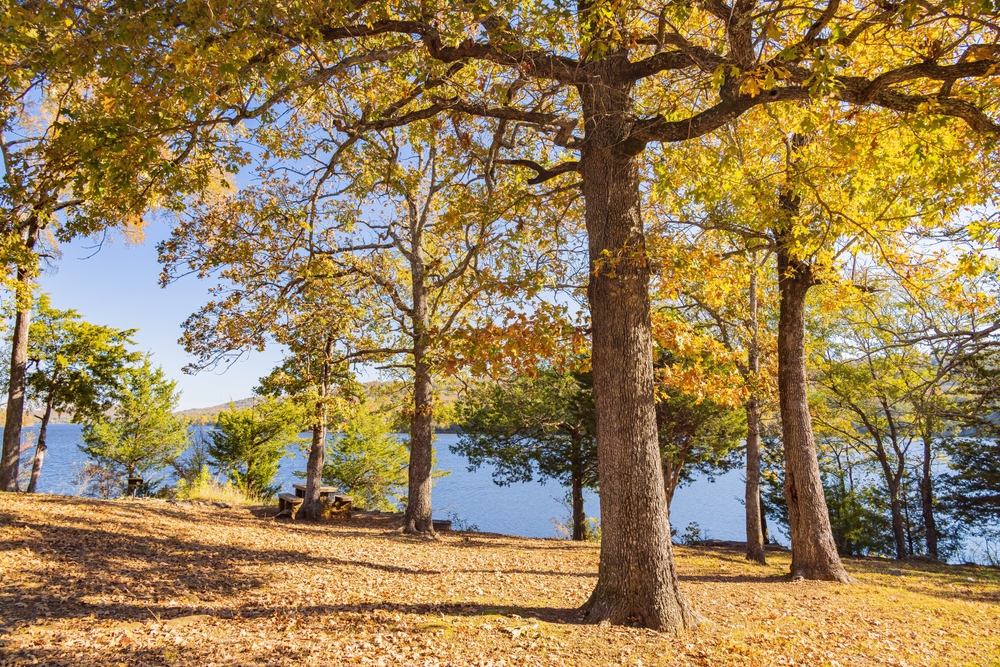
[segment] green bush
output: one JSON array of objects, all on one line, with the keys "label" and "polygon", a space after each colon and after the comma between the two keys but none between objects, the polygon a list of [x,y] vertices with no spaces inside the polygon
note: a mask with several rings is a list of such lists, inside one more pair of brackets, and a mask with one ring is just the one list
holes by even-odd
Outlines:
[{"label": "green bush", "polygon": [[173,414],[179,395],[176,391],[176,383],[167,379],[160,367],[154,369],[147,359],[140,365],[127,369],[126,376],[114,393],[114,407],[106,413],[86,415],[82,435],[83,444],[80,448],[101,468],[117,476],[123,490],[125,477],[147,477],[150,473],[163,469],[189,446],[189,436],[185,424]]},{"label": "green bush", "polygon": [[391,431],[391,423],[387,416],[362,410],[356,417],[349,421],[342,435],[329,446],[327,460],[323,470],[323,482],[351,494],[356,507],[367,509],[394,510],[404,499],[403,494],[407,484],[409,455],[407,447]]},{"label": "green bush", "polygon": [[248,408],[238,409],[231,405],[230,410],[220,413],[216,428],[209,433],[208,455],[221,474],[227,475],[235,487],[248,497],[268,500],[274,497],[280,487],[273,480],[288,446],[301,442],[299,431],[303,420],[302,411],[289,401],[265,399]]}]

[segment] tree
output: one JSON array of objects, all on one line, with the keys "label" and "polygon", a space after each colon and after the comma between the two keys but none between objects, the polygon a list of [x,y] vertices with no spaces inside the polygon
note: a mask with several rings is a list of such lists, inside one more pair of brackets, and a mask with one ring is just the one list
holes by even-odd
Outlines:
[{"label": "tree", "polygon": [[[260,187],[208,201],[160,249],[169,276],[182,264],[205,275],[216,268],[236,286],[224,303],[212,303],[187,322],[187,346],[217,354],[234,346],[231,323],[260,312],[260,303],[295,305],[270,308],[307,321],[330,311],[339,315],[337,331],[352,330],[352,343],[331,356],[330,363],[366,360],[403,375],[411,388],[409,484],[405,524],[407,532],[433,532],[430,501],[433,446],[434,379],[449,365],[444,341],[492,303],[504,301],[540,272],[533,268],[524,279],[523,261],[509,249],[511,239],[530,235],[523,232],[526,205],[506,197],[491,197],[504,184],[481,175],[465,146],[469,133],[455,123],[451,132],[436,121],[337,144],[336,134],[325,139],[323,150],[336,145],[337,162],[318,149],[310,157],[321,165],[321,174],[291,181],[282,170],[266,167]],[[248,333],[276,325],[272,314],[263,313],[248,324]],[[326,124],[319,122],[286,131],[295,134],[322,131]],[[315,304],[321,299],[350,304],[338,309],[319,310]],[[220,332],[224,332],[226,347],[207,345]],[[490,297],[498,282],[508,294]],[[249,305],[236,295],[258,294]],[[303,293],[321,295],[307,302],[298,296]],[[278,296],[261,296],[269,290]]]},{"label": "tree", "polygon": [[323,481],[351,494],[357,506],[367,509],[386,510],[395,510],[404,495],[408,476],[409,454],[405,445],[391,432],[390,421],[384,414],[370,411],[366,406],[356,413],[346,424],[342,433],[337,437],[329,448],[328,459],[323,468]]},{"label": "tree", "polygon": [[165,467],[188,447],[189,437],[186,425],[173,414],[179,398],[175,382],[167,379],[161,367],[153,368],[150,360],[146,357],[141,364],[128,368],[124,378],[114,393],[112,409],[105,413],[84,415],[81,450],[102,466],[124,477],[146,477],[149,473]]},{"label": "tree", "polygon": [[[310,419],[311,438],[306,469],[306,489],[303,504],[303,516],[316,521],[321,515],[321,487],[328,441],[328,431],[344,424],[348,415],[356,411],[356,404],[364,400],[364,390],[349,371],[345,362],[336,360],[334,332],[321,326],[311,337],[300,329],[286,328],[286,334],[295,331],[295,335],[278,335],[278,340],[286,343],[290,353],[282,364],[261,380],[258,392],[265,396],[284,397],[299,406]],[[318,314],[307,314],[314,325]]]},{"label": "tree", "polygon": [[894,350],[880,354],[881,341],[869,339],[856,329],[851,332],[841,332],[846,338],[845,345],[828,344],[824,350],[817,381],[823,390],[823,398],[828,404],[816,420],[826,437],[841,437],[859,450],[867,452],[877,460],[888,493],[895,545],[896,558],[901,559],[911,554],[907,544],[901,495],[902,486],[907,469],[909,450],[915,439],[919,438],[918,419],[908,398],[907,385],[913,381],[904,375],[920,372],[913,364],[923,360],[900,358],[912,355],[912,350]]},{"label": "tree", "polygon": [[877,482],[882,470],[872,466],[872,458],[867,454],[840,440],[824,438],[821,434],[818,439],[820,462],[827,504],[829,508],[832,532],[839,554],[847,556],[885,555],[892,552],[895,546],[893,520],[885,492]]},{"label": "tree", "polygon": [[955,512],[967,522],[978,524],[1000,524],[1000,460],[1000,439],[993,437],[976,439],[962,438],[953,440],[948,443],[949,465],[952,471],[944,482],[947,493],[946,499]]},{"label": "tree", "polygon": [[15,307],[2,455],[0,459],[0,490],[16,491],[25,394],[26,371],[34,283],[43,260],[56,257],[58,243],[81,237],[119,235],[130,241],[142,238],[143,214],[152,207],[179,208],[188,193],[204,187],[211,174],[235,166],[230,152],[216,153],[211,143],[195,148],[189,137],[173,141],[168,128],[172,121],[147,125],[138,134],[130,124],[135,107],[117,105],[110,81],[124,83],[133,67],[119,60],[116,65],[102,57],[126,49],[134,35],[114,30],[100,32],[101,49],[94,49],[93,21],[101,23],[103,12],[87,6],[12,1],[3,3],[3,75],[0,79],[0,158],[3,170],[0,189],[0,284],[13,291]]},{"label": "tree", "polygon": [[741,414],[729,406],[721,405],[710,399],[703,399],[668,388],[656,404],[657,423],[668,512],[676,489],[683,484],[692,480],[695,472],[711,474],[719,470],[725,471],[733,465],[733,456],[737,451],[746,426]]},{"label": "tree", "polygon": [[[928,238],[962,236],[961,206],[983,207],[995,194],[988,167],[968,163],[968,152],[993,151],[992,144],[971,142],[964,128],[925,120],[906,122],[866,110],[843,110],[815,104],[810,107],[773,107],[748,113],[766,116],[771,122],[734,127],[722,135],[723,141],[686,144],[675,152],[692,158],[666,178],[663,189],[680,188],[679,200],[688,200],[678,215],[686,225],[713,234],[727,235],[755,248],[775,253],[779,307],[777,333],[778,383],[793,549],[792,575],[848,581],[830,532],[809,409],[806,361],[806,317],[810,295],[821,290],[829,303],[853,290],[864,292],[866,271],[877,266],[904,276],[914,292],[931,283]],[[915,149],[931,136],[935,137],[928,150]]]},{"label": "tree", "polygon": [[[694,234],[669,222],[677,213],[673,207],[654,201],[650,211],[659,218],[660,228],[656,230],[649,252],[664,266],[653,281],[654,309],[664,309],[689,325],[688,339],[709,339],[700,346],[710,352],[713,344],[726,352],[712,351],[706,356],[716,361],[704,370],[703,379],[691,386],[680,385],[681,390],[694,391],[699,396],[708,395],[720,407],[741,401],[746,415],[746,474],[745,497],[748,560],[765,564],[766,520],[761,502],[761,435],[764,420],[774,411],[776,363],[774,332],[776,316],[774,289],[758,279],[768,264],[769,254],[760,247],[759,240],[719,234]],[[691,367],[689,360],[680,365]]]},{"label": "tree", "polygon": [[340,407],[360,394],[346,361],[351,350],[366,340],[362,333],[375,315],[363,313],[354,300],[356,285],[312,245],[308,211],[290,204],[295,194],[285,182],[270,180],[262,189],[246,192],[239,198],[225,186],[203,192],[188,217],[182,219],[172,237],[157,247],[164,270],[160,281],[164,287],[174,280],[184,265],[204,279],[217,275],[220,283],[209,290],[214,298],[185,321],[181,343],[196,359],[184,369],[191,374],[231,363],[250,350],[262,350],[269,343],[281,344],[288,352],[283,364],[262,381],[261,393],[273,396],[287,395],[309,411],[312,442],[308,457],[303,515],[314,520],[319,517],[321,478],[329,426],[337,423]]},{"label": "tree", "polygon": [[587,540],[587,524],[584,508],[583,489],[597,487],[597,463],[592,385],[589,373],[567,372],[548,368],[539,370],[535,376],[526,375],[498,382],[474,386],[456,407],[457,419],[461,429],[460,439],[450,450],[467,457],[472,471],[487,463],[494,466],[493,479],[499,485],[531,481],[536,475],[543,480],[550,478],[570,487],[574,540]]},{"label": "tree", "polygon": [[35,492],[47,448],[47,427],[54,411],[73,410],[75,422],[97,416],[111,409],[114,396],[129,370],[129,365],[139,361],[141,355],[128,351],[126,346],[133,343],[131,337],[135,330],[120,330],[85,322],[75,310],[56,310],[51,307],[48,296],[43,294],[38,299],[29,335],[27,389],[27,397],[45,406],[39,428],[28,493]]},{"label": "tree", "polygon": [[1000,524],[1000,427],[997,423],[997,399],[1000,394],[1000,356],[994,343],[962,357],[956,375],[963,399],[954,402],[944,414],[956,420],[963,428],[961,435],[944,442],[949,472],[943,478],[944,499],[950,510],[966,523],[978,525],[989,524]]},{"label": "tree", "polygon": [[[573,12],[558,4],[423,5],[390,9],[381,3],[276,5],[264,0],[226,10],[186,6],[181,29],[173,5],[151,8],[127,26],[136,46],[126,54],[138,72],[129,82],[138,111],[155,117],[182,115],[184,129],[274,118],[279,105],[311,106],[318,88],[348,117],[337,129],[349,137],[437,115],[474,115],[535,133],[512,151],[518,165],[532,167],[538,182],[576,171],[582,179],[591,266],[589,293],[592,316],[603,539],[598,584],[587,606],[589,619],[676,630],[694,627],[699,622],[676,585],[656,438],[648,287],[650,271],[642,222],[640,156],[649,144],[686,141],[708,134],[759,105],[829,96],[848,106],[877,106],[901,113],[959,117],[978,133],[1000,129],[987,113],[996,97],[993,75],[998,58],[985,18],[991,9],[979,2],[959,8],[871,2],[860,5],[712,2],[703,5],[584,2]],[[830,538],[808,423],[798,344],[781,348],[783,378],[794,399],[781,407],[798,418],[784,437],[791,464],[792,503],[792,530],[797,542],[793,572],[809,577],[847,580]],[[793,257],[778,262],[784,292],[794,304],[784,309],[785,333],[798,334],[799,298],[813,278]],[[190,64],[181,72],[163,67],[165,46]],[[125,9],[100,16],[102,22],[126,22],[133,14]],[[219,81],[198,84],[191,72],[219,71]],[[188,109],[175,99],[203,101]],[[579,160],[560,158],[579,150]]]},{"label": "tree", "polygon": [[[839,440],[871,460],[885,487],[897,559],[922,551],[918,539],[925,540],[924,553],[938,558],[940,529],[935,514],[936,500],[934,473],[961,428],[973,426],[982,407],[976,399],[976,382],[967,373],[970,359],[985,359],[983,344],[988,344],[989,334],[973,334],[986,316],[987,331],[995,325],[996,290],[991,270],[983,272],[959,263],[937,261],[936,274],[926,274],[919,290],[910,287],[908,278],[868,271],[863,291],[843,300],[836,316],[844,323],[831,325],[821,314],[812,328],[823,331],[821,349],[813,353],[811,361],[818,389],[817,422],[825,440]],[[911,495],[918,495],[922,525],[915,528],[909,508]]]},{"label": "tree", "polygon": [[761,455],[760,449],[761,433],[761,407],[760,391],[756,386],[760,370],[760,331],[758,315],[759,293],[756,266],[752,266],[750,274],[750,283],[748,291],[748,313],[747,326],[749,337],[747,348],[747,361],[745,374],[752,384],[745,405],[747,427],[746,446],[746,481],[745,492],[747,559],[762,564],[766,563],[765,546],[766,534],[764,514],[760,498]]},{"label": "tree", "polygon": [[251,498],[270,499],[277,493],[279,486],[272,483],[289,445],[299,442],[299,434],[303,420],[303,411],[289,401],[267,400],[255,401],[251,407],[238,409],[232,404],[229,410],[220,413],[216,427],[209,435],[210,440],[207,451],[210,459],[219,472],[227,475],[237,488]]}]

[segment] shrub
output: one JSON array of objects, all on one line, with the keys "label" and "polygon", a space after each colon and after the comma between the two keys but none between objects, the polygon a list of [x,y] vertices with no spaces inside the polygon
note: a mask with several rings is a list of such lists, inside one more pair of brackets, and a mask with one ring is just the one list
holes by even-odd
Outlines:
[{"label": "shrub", "polygon": [[240,489],[230,482],[222,482],[211,475],[208,466],[203,466],[199,473],[189,480],[182,478],[177,481],[176,496],[178,500],[197,500],[211,502],[221,502],[232,505],[249,505],[261,502],[260,498],[249,496]]},{"label": "shrub", "polygon": [[343,433],[331,446],[323,472],[323,483],[336,486],[353,496],[354,506],[367,509],[392,510],[400,503],[407,484],[409,454],[406,446],[391,433],[391,425],[389,419],[383,415],[363,410],[348,423]]},{"label": "shrub", "polygon": [[290,402],[265,399],[248,408],[236,409],[232,405],[228,411],[220,413],[217,426],[209,435],[208,455],[220,472],[227,475],[232,483],[247,496],[266,500],[272,498],[278,491],[279,485],[273,483],[280,461],[285,454],[287,446],[301,441],[298,435],[302,420],[301,411]]}]

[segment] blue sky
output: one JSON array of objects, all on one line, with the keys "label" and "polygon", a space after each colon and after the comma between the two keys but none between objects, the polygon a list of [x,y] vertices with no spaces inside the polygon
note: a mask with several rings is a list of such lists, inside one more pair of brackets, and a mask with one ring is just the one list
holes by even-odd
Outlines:
[{"label": "blue sky", "polygon": [[117,239],[106,243],[95,253],[94,241],[80,240],[61,246],[62,256],[39,278],[41,289],[51,295],[53,306],[60,309],[74,308],[89,322],[123,328],[138,328],[135,338],[138,349],[153,353],[154,363],[163,367],[168,376],[176,380],[181,391],[179,409],[211,406],[248,396],[260,377],[266,374],[281,359],[278,348],[248,355],[228,368],[193,376],[184,374],[181,370],[191,359],[177,342],[183,321],[206,302],[209,283],[190,275],[165,288],[158,287],[159,268],[155,245],[170,234],[167,221],[154,219],[147,229],[145,243],[132,247]]}]

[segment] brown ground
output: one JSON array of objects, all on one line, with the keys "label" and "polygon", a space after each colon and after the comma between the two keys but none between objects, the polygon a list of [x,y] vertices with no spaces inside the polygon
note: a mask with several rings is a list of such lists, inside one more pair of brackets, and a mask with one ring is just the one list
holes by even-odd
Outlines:
[{"label": "brown ground", "polygon": [[0,493],[0,664],[91,665],[640,665],[1000,665],[1000,573],[996,569],[871,561],[848,562],[857,585],[784,581],[788,555],[774,554],[768,567],[751,566],[734,550],[676,548],[683,589],[710,624],[698,632],[676,637],[638,629],[584,625],[576,612],[595,582],[598,547],[586,544],[474,534],[451,534],[436,542],[410,538],[379,524],[311,525],[252,515],[249,511],[181,507],[157,501],[104,502],[49,496],[29,497]]}]

